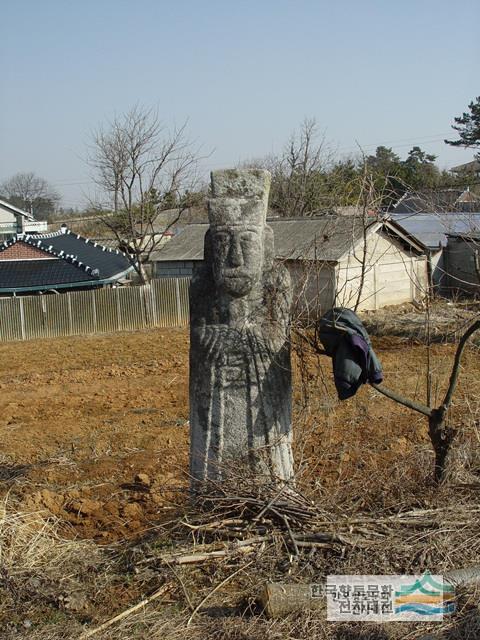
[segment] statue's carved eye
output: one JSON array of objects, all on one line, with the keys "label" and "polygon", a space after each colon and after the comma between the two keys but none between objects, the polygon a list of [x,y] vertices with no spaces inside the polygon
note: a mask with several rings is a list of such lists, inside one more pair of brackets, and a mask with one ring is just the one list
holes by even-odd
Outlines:
[{"label": "statue's carved eye", "polygon": [[253,232],[246,231],[241,233],[240,238],[241,245],[244,252],[250,253],[254,253],[259,245],[260,241],[259,235]]},{"label": "statue's carved eye", "polygon": [[225,253],[228,249],[230,242],[229,234],[224,232],[216,232],[213,238],[214,247],[215,245],[217,252]]},{"label": "statue's carved eye", "polygon": [[240,234],[240,238],[243,242],[245,240],[252,241],[257,241],[258,239],[258,234],[252,231],[242,231]]}]

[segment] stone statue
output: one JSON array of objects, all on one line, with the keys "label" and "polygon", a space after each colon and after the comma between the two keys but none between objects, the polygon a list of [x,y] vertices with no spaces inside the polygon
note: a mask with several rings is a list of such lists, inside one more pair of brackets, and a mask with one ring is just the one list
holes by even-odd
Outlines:
[{"label": "stone statue", "polygon": [[287,480],[293,478],[293,464],[291,448],[291,370],[289,336],[290,278],[285,266],[274,264],[273,231],[266,223],[270,175],[266,170],[230,170],[213,172],[211,178],[212,196],[209,202],[209,217],[210,227],[205,236],[204,263],[194,271],[190,293],[191,333],[190,360],[190,471],[193,482],[224,477],[229,467],[237,470],[244,465],[254,474]]}]

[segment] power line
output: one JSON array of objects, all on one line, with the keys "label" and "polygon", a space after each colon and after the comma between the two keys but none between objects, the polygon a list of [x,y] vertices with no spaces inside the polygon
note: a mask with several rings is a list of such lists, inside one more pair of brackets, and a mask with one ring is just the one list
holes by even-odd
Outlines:
[{"label": "power line", "polygon": [[[432,144],[436,142],[443,142],[446,136],[451,135],[451,131],[446,133],[439,133],[426,136],[418,136],[414,137],[383,141],[374,143],[362,144],[359,143],[357,147],[341,147],[336,150],[339,152],[352,152],[364,149],[390,145],[394,148],[400,148],[409,146],[413,143],[417,143],[420,145]],[[68,179],[52,182],[52,186],[66,187],[71,186],[84,186],[96,184],[94,180],[80,181],[73,179]],[[202,164],[203,168],[217,167],[218,163],[212,162]]]},{"label": "power line", "polygon": [[[358,151],[364,148],[375,148],[381,146],[391,145],[392,148],[397,148],[409,146],[413,143],[418,143],[418,145],[423,145],[438,142],[442,142],[444,139],[443,135],[450,135],[448,134],[436,134],[433,136],[427,136],[407,139],[396,141],[387,141],[368,144],[360,144],[355,148],[341,148],[337,150],[341,152]],[[443,136],[440,138],[435,136]]]},{"label": "power line", "polygon": [[96,183],[92,180],[87,182],[83,181],[77,181],[65,182],[61,181],[50,183],[54,186],[72,186],[89,185],[94,184]]}]

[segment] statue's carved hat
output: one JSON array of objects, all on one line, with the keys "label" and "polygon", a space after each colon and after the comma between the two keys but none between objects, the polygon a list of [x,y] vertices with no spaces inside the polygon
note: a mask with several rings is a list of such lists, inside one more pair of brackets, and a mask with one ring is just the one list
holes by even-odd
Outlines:
[{"label": "statue's carved hat", "polygon": [[211,179],[212,197],[209,201],[208,211],[210,225],[214,227],[225,226],[250,226],[261,227],[265,226],[268,204],[271,176],[268,171],[255,169],[241,170],[234,169],[211,172]]}]

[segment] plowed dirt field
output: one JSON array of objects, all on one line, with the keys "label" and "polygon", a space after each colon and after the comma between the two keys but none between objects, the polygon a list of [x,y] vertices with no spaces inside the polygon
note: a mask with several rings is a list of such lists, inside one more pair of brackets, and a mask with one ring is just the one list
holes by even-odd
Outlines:
[{"label": "plowed dirt field", "polygon": [[[0,489],[18,509],[53,513],[71,525],[71,534],[106,542],[137,536],[168,517],[188,483],[188,331],[172,329],[5,344],[0,344],[0,441]],[[335,397],[328,358],[308,356],[303,363],[295,357],[295,431],[297,463],[305,470],[306,482],[329,485],[354,477],[360,468],[368,477],[382,467],[398,464],[413,452],[430,449],[425,419],[379,395],[367,386],[353,399],[339,404]],[[382,339],[374,343],[385,370],[387,385],[411,397],[425,401],[426,347],[397,339]],[[479,415],[480,379],[480,359],[475,348],[466,351],[454,409],[457,424]],[[445,387],[455,346],[433,345],[431,355],[434,393]],[[462,401],[468,395],[469,407]]]}]

